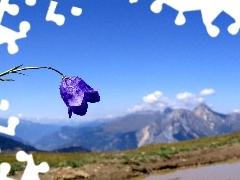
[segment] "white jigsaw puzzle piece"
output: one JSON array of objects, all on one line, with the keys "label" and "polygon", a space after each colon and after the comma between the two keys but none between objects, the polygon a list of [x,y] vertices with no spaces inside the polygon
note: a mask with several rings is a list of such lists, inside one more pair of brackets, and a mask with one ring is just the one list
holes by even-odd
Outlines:
[{"label": "white jigsaw puzzle piece", "polygon": [[[175,20],[175,24],[177,25],[181,25],[185,24],[186,20],[184,15],[182,14],[185,12],[200,10],[202,15],[202,19],[205,26],[208,34],[212,37],[216,37],[219,33],[220,31],[218,27],[212,24],[213,21],[218,17],[221,12],[225,12],[226,13],[234,19],[235,19],[235,22],[231,24],[228,28],[228,32],[233,35],[237,34],[239,32],[240,24],[240,1],[238,0],[210,0],[212,1],[206,0],[156,0],[151,4],[150,8],[152,12],[156,13],[160,13],[162,9],[162,5],[165,4],[171,7],[179,12]],[[130,2],[135,2],[135,0],[130,0]]]},{"label": "white jigsaw puzzle piece", "polygon": [[238,0],[231,0],[227,1],[224,5],[223,11],[230,16],[235,20],[235,22],[229,25],[228,28],[228,32],[233,35],[235,35],[239,32],[240,26],[240,1]]},{"label": "white jigsaw puzzle piece", "polygon": [[15,135],[15,131],[16,127],[19,123],[19,119],[17,117],[11,116],[10,118],[9,116],[8,123],[8,127],[6,127],[0,126],[0,133],[1,133],[13,136]]},{"label": "white jigsaw puzzle piece", "polygon": [[64,15],[60,14],[55,14],[55,10],[57,6],[58,2],[54,1],[51,0],[48,11],[47,12],[46,17],[46,21],[52,21],[54,22],[59,26],[63,25],[65,21],[65,19]]},{"label": "white jigsaw puzzle piece", "polygon": [[37,174],[41,173],[45,173],[49,171],[49,165],[45,162],[40,163],[39,165],[35,165],[32,154],[28,154],[23,151],[18,151],[16,155],[16,159],[21,162],[27,162],[27,165],[22,176],[21,180],[40,180],[39,175]]},{"label": "white jigsaw puzzle piece", "polygon": [[71,8],[71,14],[74,16],[80,16],[82,13],[82,9],[74,6]]},{"label": "white jigsaw puzzle piece", "polygon": [[36,4],[36,0],[25,0],[25,3],[29,6],[34,6]]},{"label": "white jigsaw puzzle piece", "polygon": [[[13,30],[2,25],[1,24],[4,13],[7,12],[11,15],[14,16],[18,14],[19,12],[19,7],[15,4],[9,4],[9,0],[1,0],[0,3],[0,45],[6,43],[8,44],[8,51],[10,54],[14,54],[18,52],[18,47],[16,43],[16,40],[20,39],[25,38],[27,37],[27,33],[30,29],[30,24],[26,21],[22,21],[19,26],[19,32],[13,31]],[[36,2],[36,0],[25,0],[26,4],[30,5],[34,5]]]},{"label": "white jigsaw puzzle piece", "polygon": [[131,4],[136,3],[139,1],[137,0],[129,0],[129,1]]},{"label": "white jigsaw puzzle piece", "polygon": [[0,24],[2,21],[2,19],[5,12],[8,12],[10,15],[15,16],[18,14],[19,10],[19,9],[18,5],[14,4],[9,4],[9,0],[1,0],[0,3]]},{"label": "white jigsaw puzzle piece", "polygon": [[30,25],[27,21],[23,21],[20,23],[19,30],[20,30],[19,32],[13,31],[13,30],[1,25],[0,26],[0,44],[7,43],[8,43],[8,51],[10,54],[14,54],[17,53],[19,48],[18,47],[16,43],[16,40],[20,39],[25,38],[27,37],[27,33],[30,29]]},{"label": "white jigsaw puzzle piece", "polygon": [[[19,119],[17,117],[11,116],[10,118],[9,116],[8,123],[8,127],[6,127],[0,126],[0,133],[1,133],[13,136],[15,135],[15,129],[16,127],[19,123]],[[6,111],[9,107],[9,103],[8,101],[3,99],[2,101],[1,99],[0,108],[1,110]]]},{"label": "white jigsaw puzzle piece", "polygon": [[6,111],[9,107],[9,102],[8,101],[3,99],[4,100],[1,100],[0,106],[0,110]]},{"label": "white jigsaw puzzle piece", "polygon": [[0,180],[16,180],[8,177],[7,176],[10,171],[11,167],[9,163],[6,163],[4,162],[0,164]]}]

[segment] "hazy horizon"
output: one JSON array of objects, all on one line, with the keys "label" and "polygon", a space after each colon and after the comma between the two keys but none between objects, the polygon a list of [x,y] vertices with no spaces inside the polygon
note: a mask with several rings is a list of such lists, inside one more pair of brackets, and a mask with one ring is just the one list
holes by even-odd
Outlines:
[{"label": "hazy horizon", "polygon": [[[186,109],[192,111],[200,105],[203,104],[207,105],[210,109],[217,113],[224,114],[231,114],[229,113],[224,113],[216,111],[211,107],[204,103],[200,103],[200,104],[191,109],[182,107],[167,107],[164,109],[160,111],[156,110],[146,110],[131,112],[127,112],[127,113],[116,116],[101,117],[97,117],[92,119],[86,119],[82,121],[75,119],[70,119],[66,117],[64,118],[55,118],[42,117],[38,118],[32,117],[23,117],[19,115],[17,117],[22,120],[19,122],[21,123],[21,121],[29,121],[31,122],[43,124],[49,124],[63,126],[67,125],[68,126],[84,125],[85,124],[97,122],[107,122],[132,114],[139,113],[154,112],[158,112],[163,113],[164,110],[168,108],[177,109]],[[6,120],[6,122],[9,117],[5,116],[7,117],[0,117],[0,119],[5,120]],[[237,112],[230,112],[233,113],[240,113],[239,111],[235,111]]]},{"label": "hazy horizon", "polygon": [[[220,34],[214,38],[209,36],[203,24],[200,11],[185,13],[187,22],[182,26],[178,26],[173,23],[178,12],[164,4],[161,14],[154,14],[150,9],[151,1],[140,1],[131,5],[128,0],[124,1],[117,0],[113,3],[109,1],[79,1],[75,0],[64,2],[59,0],[57,12],[64,14],[66,19],[64,25],[58,27],[55,23],[44,21],[49,3],[45,1],[38,1],[34,7],[28,7],[22,2],[11,0],[20,6],[20,13],[15,17],[8,15],[4,15],[2,24],[17,31],[22,20],[30,21],[31,27],[28,37],[17,41],[19,52],[13,55],[8,54],[6,44],[0,45],[1,62],[0,73],[22,63],[26,66],[52,66],[68,76],[79,76],[91,87],[99,90],[101,101],[93,104],[89,103],[87,115],[81,117],[74,115],[69,120],[66,106],[60,97],[59,88],[61,76],[53,71],[44,69],[40,70],[30,70],[25,72],[28,76],[13,74],[4,77],[15,79],[15,82],[1,82],[0,91],[0,99],[7,99],[10,104],[8,111],[1,111],[0,117],[18,116],[20,120],[29,118],[39,121],[46,119],[51,122],[55,119],[68,122],[93,120],[99,118],[114,117],[137,111],[163,109],[167,107],[180,108],[192,108],[203,102],[209,106],[215,111],[222,113],[240,112],[240,88],[239,84],[240,74],[239,68],[240,64],[239,53],[240,33],[234,36],[228,33],[227,28],[234,20],[226,14],[222,13],[213,23],[221,29]],[[71,16],[70,10],[72,6],[82,7],[82,14],[78,17]]]}]

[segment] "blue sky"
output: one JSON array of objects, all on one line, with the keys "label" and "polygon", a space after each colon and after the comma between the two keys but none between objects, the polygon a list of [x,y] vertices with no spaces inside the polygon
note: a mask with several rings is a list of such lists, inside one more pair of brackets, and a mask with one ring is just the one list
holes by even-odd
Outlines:
[{"label": "blue sky", "polygon": [[[85,80],[91,87],[98,89],[101,99],[99,103],[89,104],[88,112],[84,117],[73,115],[72,119],[68,119],[67,108],[60,97],[59,90],[61,76],[51,70],[32,70],[26,71],[27,76],[13,74],[6,77],[15,79],[15,82],[0,82],[0,99],[7,99],[10,104],[9,110],[0,112],[0,117],[18,116],[22,118],[40,122],[53,122],[62,121],[66,122],[91,120],[98,118],[120,116],[137,110],[162,109],[168,106],[179,108],[192,108],[202,102],[212,107],[213,110],[224,113],[229,113],[240,108],[240,88],[239,84],[240,72],[240,33],[234,36],[228,33],[227,28],[234,20],[222,12],[213,23],[220,28],[220,33],[215,39],[209,36],[202,21],[200,11],[196,11],[185,13],[186,22],[182,27],[174,24],[177,11],[165,5],[161,13],[155,14],[150,10],[151,0],[146,0],[131,4],[126,0],[101,0],[97,1],[89,0],[73,0],[69,1],[59,0],[56,12],[64,15],[66,19],[64,25],[59,26],[52,22],[47,22],[45,18],[50,1],[38,0],[35,6],[29,7],[22,2],[11,0],[11,2],[19,5],[20,11],[16,17],[6,14],[3,18],[2,24],[18,32],[19,23],[24,19],[32,25],[27,38],[17,40],[19,52],[13,55],[8,54],[6,44],[0,45],[0,73],[22,63],[26,66],[51,66],[69,76],[78,76]],[[70,10],[72,6],[82,7],[82,14],[77,17],[71,15]]]}]

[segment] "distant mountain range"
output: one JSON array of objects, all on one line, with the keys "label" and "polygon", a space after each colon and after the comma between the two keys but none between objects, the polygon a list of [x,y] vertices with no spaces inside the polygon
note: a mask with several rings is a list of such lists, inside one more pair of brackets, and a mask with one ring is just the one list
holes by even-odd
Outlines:
[{"label": "distant mountain range", "polygon": [[80,146],[76,147],[71,147],[59,149],[52,151],[51,152],[59,153],[63,153],[70,152],[68,153],[72,152],[70,153],[75,152],[80,152],[84,153],[87,152],[91,152],[91,151],[87,149]]},{"label": "distant mountain range", "polygon": [[[45,151],[43,150],[39,150],[33,147],[33,143],[40,139],[45,138],[43,137],[47,135],[46,134],[50,135],[55,132],[62,128],[66,127],[65,126],[61,127],[60,125],[52,124],[43,124],[21,119],[15,130],[16,133],[15,136],[12,136],[0,133],[0,149],[1,149],[0,153],[9,153],[16,152],[19,150],[25,150],[26,152],[33,151]],[[75,147],[70,147],[57,150],[53,152],[90,152],[90,150],[80,146],[73,146]],[[76,126],[78,127],[94,127],[105,123],[109,121],[110,120],[101,119],[99,119],[93,122],[88,122],[82,123],[79,125]],[[0,118],[0,125],[3,126],[7,127],[8,126],[7,122],[9,121],[6,119]],[[71,129],[68,125],[66,130]]]},{"label": "distant mountain range", "polygon": [[[29,145],[33,143],[41,138],[47,134],[49,134],[58,130],[61,126],[50,124],[43,124],[21,119],[15,130],[16,134],[14,137],[10,136],[8,137],[13,139]],[[8,125],[6,119],[0,118],[0,125],[5,127]],[[0,135],[2,135],[1,133]]]},{"label": "distant mountain range", "polygon": [[[110,120],[108,119],[92,122],[88,124],[80,125],[74,127],[66,126],[61,127],[44,125],[44,126],[36,124],[32,127],[30,122],[29,126],[27,126],[23,122],[21,131],[19,130],[15,137],[15,139],[23,142],[22,139],[27,140],[31,146],[44,151],[65,152],[78,152],[101,151],[119,151],[137,148],[146,144],[159,143],[170,143],[192,139],[220,135],[233,133],[240,130],[240,114],[238,113],[222,114],[214,111],[204,104],[201,104],[191,111],[186,109],[176,109],[166,108],[163,112],[149,111],[144,111],[127,115]],[[30,136],[35,136],[33,141]],[[22,133],[25,128],[26,134]],[[31,131],[26,130],[31,128]],[[38,136],[35,135],[37,131]]]},{"label": "distant mountain range", "polygon": [[[39,150],[33,147],[22,143],[14,140],[5,136],[0,136],[0,154],[3,154],[14,153],[14,154],[19,151],[22,150],[29,153],[34,152],[47,152],[43,150]],[[91,152],[91,151],[87,149],[80,146],[75,146],[77,147],[70,147],[56,150],[50,152],[58,153],[75,152]]]},{"label": "distant mountain range", "polygon": [[57,131],[44,137],[33,144],[36,148],[44,150],[52,150],[76,146],[80,146],[93,151],[118,151],[136,148],[147,144],[156,143],[170,143],[204,137],[213,136],[232,133],[240,130],[240,113],[223,114],[215,112],[204,104],[201,104],[191,111],[186,109],[174,109],[168,108],[161,112],[148,111],[131,114],[121,117],[107,123],[92,127],[62,127]]},{"label": "distant mountain range", "polygon": [[24,144],[20,142],[14,140],[10,138],[2,136],[0,136],[0,149],[1,149],[0,153],[2,154],[11,153],[15,153],[19,151],[20,150],[24,150],[26,152],[31,152],[35,151],[33,152],[40,151],[35,148]]}]

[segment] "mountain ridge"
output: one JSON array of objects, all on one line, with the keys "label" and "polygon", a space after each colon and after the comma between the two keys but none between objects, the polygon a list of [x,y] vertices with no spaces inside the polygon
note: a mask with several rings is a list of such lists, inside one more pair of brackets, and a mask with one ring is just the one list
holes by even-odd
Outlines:
[{"label": "mountain ridge", "polygon": [[[240,119],[240,115],[236,114],[222,114],[214,111],[205,104],[200,104],[192,110],[184,109],[173,109],[168,107],[162,112],[157,111],[132,113],[121,117],[115,118],[115,120],[109,122],[98,126],[86,128],[74,128],[70,131],[66,132],[67,130],[63,128],[51,135],[46,135],[45,138],[35,142],[36,148],[46,148],[43,150],[54,150],[54,149],[72,146],[81,146],[92,151],[118,151],[136,148],[147,144],[156,143],[170,143],[192,139],[220,135],[240,131],[240,122],[236,127],[235,124]],[[51,139],[51,142],[45,143],[46,139]],[[64,139],[60,135],[68,137],[68,140]],[[55,142],[62,142],[60,143],[54,143],[55,139],[59,140]]]},{"label": "mountain ridge", "polygon": [[24,150],[26,152],[30,152],[35,151],[33,152],[38,152],[41,151],[31,146],[23,144],[23,143],[17,141],[12,139],[5,136],[2,136],[2,134],[0,134],[0,144],[1,154],[11,153],[15,153],[20,150]]}]

